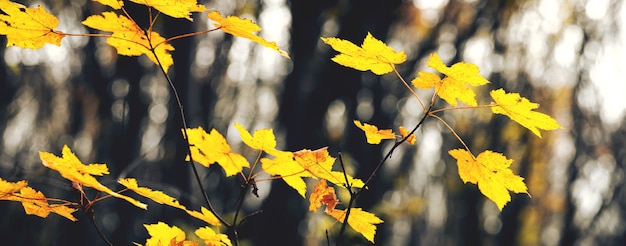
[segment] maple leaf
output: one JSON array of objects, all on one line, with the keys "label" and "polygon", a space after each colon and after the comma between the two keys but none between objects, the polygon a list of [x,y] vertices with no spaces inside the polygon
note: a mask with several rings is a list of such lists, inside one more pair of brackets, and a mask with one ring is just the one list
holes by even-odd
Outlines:
[{"label": "maple leaf", "polygon": [[383,130],[379,130],[376,126],[365,123],[361,123],[361,122],[357,120],[353,120],[354,124],[359,128],[364,131],[366,135],[367,143],[372,144],[380,144],[381,140],[384,139],[395,139],[396,135],[389,129]]},{"label": "maple leaf", "polygon": [[254,131],[254,137],[244,128],[239,124],[235,122],[235,127],[239,132],[242,140],[245,144],[254,149],[264,151],[271,154],[276,152],[276,142],[274,134],[272,129],[263,129]]},{"label": "maple leaf", "polygon": [[217,233],[212,229],[208,227],[203,227],[196,230],[195,233],[198,237],[204,241],[205,245],[211,246],[224,245],[232,246],[232,244],[227,235],[219,233]]},{"label": "maple leaf", "polygon": [[334,189],[333,187],[328,186],[326,180],[322,179],[316,185],[313,192],[311,194],[309,199],[310,201],[309,211],[317,211],[322,205],[326,205],[325,212],[330,214],[330,211],[334,210],[336,205],[339,203]]},{"label": "maple leaf", "polygon": [[148,232],[151,237],[146,240],[146,246],[154,246],[175,245],[184,242],[186,237],[184,232],[179,228],[175,226],[169,226],[168,224],[159,221],[157,224],[144,224],[144,226]]},{"label": "maple leaf", "polygon": [[7,47],[12,46],[17,46],[23,48],[39,49],[47,43],[60,46],[62,38],[66,36],[63,32],[53,30],[58,26],[59,22],[57,18],[47,12],[40,6],[36,8],[28,8],[20,4],[5,0],[0,0],[0,10],[6,14],[0,14],[0,34],[7,36]]},{"label": "maple leaf", "polygon": [[548,115],[538,112],[532,110],[539,108],[538,104],[530,102],[527,98],[521,97],[519,93],[507,93],[502,89],[490,91],[490,96],[494,99],[495,103],[492,108],[493,113],[506,115],[512,120],[518,123],[524,127],[532,131],[536,135],[541,138],[541,133],[538,129],[545,130],[553,130],[562,128],[557,121]]},{"label": "maple leaf", "polygon": [[[306,149],[301,150],[293,153],[295,161],[301,166],[315,177],[317,178],[324,179],[336,185],[340,185],[343,187],[363,188],[364,184],[362,180],[358,179],[339,171],[332,171],[332,167],[336,159],[328,154],[327,146],[313,151]],[[346,184],[346,178],[349,183],[350,184]]]},{"label": "maple leaf", "polygon": [[406,61],[406,54],[403,52],[397,52],[383,42],[375,38],[368,31],[368,33],[360,47],[349,41],[333,37],[325,38],[321,38],[323,42],[331,46],[332,48],[341,53],[334,56],[331,60],[341,65],[361,71],[366,71],[371,70],[374,74],[379,75],[385,74],[393,71],[394,67],[394,64],[400,64]]},{"label": "maple leaf", "polygon": [[[169,52],[174,50],[173,46],[165,42],[166,40],[159,33],[151,31],[144,31],[132,20],[122,15],[118,15],[113,12],[103,12],[102,15],[92,15],[82,22],[84,25],[97,30],[108,32],[112,32],[111,37],[107,38],[107,43],[116,48],[118,54],[128,56],[139,56],[144,54],[153,62],[158,65],[160,62],[166,72],[173,63],[173,58]],[[156,56],[153,54],[152,48]]]},{"label": "maple leaf", "polygon": [[307,184],[303,179],[305,177],[310,177],[313,175],[307,171],[294,160],[292,152],[274,152],[275,158],[271,159],[267,158],[263,158],[260,160],[262,164],[262,169],[267,173],[274,176],[280,176],[283,181],[288,185],[294,189],[304,198],[305,196]]},{"label": "maple leaf", "polygon": [[11,182],[4,180],[0,177],[0,199],[3,199],[3,197],[13,195],[11,194],[19,191],[28,185],[27,181],[23,180],[15,182]]},{"label": "maple leaf", "polygon": [[432,68],[447,76],[442,79],[436,74],[428,72],[419,72],[417,77],[411,83],[418,88],[427,89],[434,87],[437,95],[453,106],[457,106],[457,99],[462,102],[472,106],[477,106],[476,95],[468,85],[473,86],[481,86],[490,82],[479,74],[479,69],[476,65],[469,63],[459,62],[448,68],[436,53],[432,53],[426,64]]},{"label": "maple leaf", "polygon": [[219,11],[212,11],[207,14],[207,17],[217,23],[214,26],[232,35],[237,36],[251,40],[264,46],[272,49],[277,51],[281,55],[287,58],[290,58],[287,52],[281,50],[275,42],[270,42],[253,33],[262,30],[257,24],[250,20],[246,19],[242,19],[236,16],[229,16],[225,18],[221,15]]},{"label": "maple leaf", "polygon": [[191,153],[193,160],[207,167],[216,162],[223,168],[227,176],[232,176],[242,171],[244,166],[249,168],[250,164],[244,157],[239,154],[231,152],[231,149],[226,140],[217,130],[213,129],[208,133],[201,127],[197,128],[187,128],[187,133],[189,140]]},{"label": "maple leaf", "polygon": [[117,181],[127,188],[131,190],[140,195],[150,199],[157,203],[162,204],[168,205],[172,207],[178,208],[184,210],[188,210],[184,206],[179,203],[179,201],[161,191],[155,191],[145,187],[139,187],[136,179],[132,178],[128,178],[124,179],[121,179]]},{"label": "maple leaf", "polygon": [[[416,138],[415,134],[411,134],[409,137],[410,130],[409,132],[405,127],[401,126],[399,128],[400,134],[401,134],[403,138],[407,138],[406,142],[407,142],[412,145],[415,144],[416,140]],[[407,137],[408,136],[408,139]]]},{"label": "maple leaf", "polygon": [[201,207],[201,212],[196,211],[192,210],[185,210],[189,215],[196,218],[215,226],[219,226],[221,224],[219,220],[215,215],[214,213],[204,207]]},{"label": "maple leaf", "polygon": [[155,8],[162,13],[169,16],[176,18],[185,18],[190,21],[192,21],[191,12],[204,12],[206,9],[206,7],[197,3],[197,0],[178,0],[174,1],[168,0],[130,0],[133,2]]},{"label": "maple leaf", "polygon": [[21,202],[24,208],[26,214],[40,216],[38,217],[47,218],[50,213],[55,213],[61,216],[73,221],[78,221],[72,214],[74,212],[78,209],[71,208],[64,205],[58,204],[49,204],[47,199],[44,194],[39,191],[37,191],[30,187],[26,186],[19,190],[19,192],[15,192],[4,197],[0,194],[0,200],[5,200],[16,201]]},{"label": "maple leaf", "polygon": [[124,6],[124,2],[121,0],[91,0],[94,1],[98,2],[101,4],[111,7],[116,10],[120,9]]},{"label": "maple leaf", "polygon": [[[348,220],[348,225],[354,230],[360,233],[368,240],[374,244],[374,237],[376,233],[376,225],[385,222],[379,218],[375,215],[366,211],[364,211],[360,208],[352,208],[349,215]],[[339,222],[344,223],[345,219],[346,211],[344,210],[335,209],[327,213],[339,221]]]},{"label": "maple leaf", "polygon": [[527,187],[523,181],[525,179],[514,174],[510,167],[513,161],[508,159],[502,154],[488,150],[481,153],[475,158],[471,153],[463,149],[454,149],[449,151],[449,154],[457,160],[458,172],[461,179],[464,183],[471,182],[469,183],[477,184],[480,191],[484,195],[489,199],[495,202],[500,211],[511,199],[509,190],[516,193],[524,193],[528,194]]},{"label": "maple leaf", "polygon": [[58,157],[51,153],[45,152],[39,152],[43,165],[60,173],[64,178],[83,186],[90,187],[108,194],[117,198],[123,199],[134,205],[143,209],[147,209],[147,205],[127,196],[115,192],[98,182],[96,178],[91,175],[101,176],[104,174],[109,174],[108,169],[105,164],[91,164],[85,165],[74,155],[67,145],[64,145],[62,152],[62,157]]}]

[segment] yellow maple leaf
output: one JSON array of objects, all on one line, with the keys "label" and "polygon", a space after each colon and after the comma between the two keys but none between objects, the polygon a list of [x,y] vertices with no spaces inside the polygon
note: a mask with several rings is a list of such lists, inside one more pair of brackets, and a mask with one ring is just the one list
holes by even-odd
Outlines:
[{"label": "yellow maple leaf", "polygon": [[321,38],[323,42],[331,46],[332,48],[341,53],[332,58],[332,60],[341,65],[361,71],[371,70],[374,74],[379,75],[385,74],[393,71],[395,65],[403,63],[406,59],[406,55],[403,51],[397,52],[383,42],[375,38],[368,31],[368,33],[360,47],[349,41],[333,37],[327,38]]},{"label": "yellow maple leaf", "polygon": [[151,237],[146,240],[146,246],[157,246],[174,245],[178,245],[183,242],[184,242],[186,237],[184,232],[179,228],[175,226],[169,226],[168,224],[159,221],[157,224],[144,224],[144,226],[148,232]]},{"label": "yellow maple leaf", "polygon": [[453,106],[457,106],[457,99],[462,102],[472,106],[477,106],[476,95],[468,85],[476,87],[490,82],[479,74],[479,69],[476,65],[469,63],[459,62],[448,68],[436,53],[432,53],[426,63],[432,68],[447,76],[442,79],[437,75],[429,72],[419,72],[417,77],[411,83],[418,88],[427,89],[434,87],[437,95]]},{"label": "yellow maple leaf", "polygon": [[219,11],[212,11],[207,14],[208,18],[217,23],[214,26],[219,28],[225,32],[235,36],[237,36],[251,40],[264,46],[272,49],[277,51],[281,55],[287,58],[290,58],[287,52],[281,50],[275,42],[270,42],[253,33],[262,30],[257,24],[250,20],[246,19],[242,19],[236,16],[229,16],[224,18]]},{"label": "yellow maple leaf", "polygon": [[[362,180],[353,177],[340,171],[332,171],[333,165],[336,159],[328,153],[327,146],[313,151],[306,149],[301,150],[293,153],[295,161],[306,170],[314,177],[327,180],[328,182],[345,187],[361,188],[365,185]],[[346,184],[346,176],[349,184]]]},{"label": "yellow maple leaf", "polygon": [[109,174],[105,164],[90,164],[86,165],[81,162],[69,148],[66,144],[62,151],[62,157],[58,157],[51,153],[45,152],[39,152],[43,165],[60,173],[64,178],[83,186],[90,187],[108,194],[117,198],[123,199],[134,205],[143,209],[147,209],[147,205],[127,196],[115,192],[103,185],[94,177],[92,175],[102,176],[104,174]]},{"label": "yellow maple leaf", "polygon": [[540,105],[530,102],[527,98],[521,97],[519,93],[507,93],[502,89],[490,91],[490,96],[494,99],[495,103],[492,108],[493,113],[506,115],[512,120],[518,123],[524,127],[532,131],[536,135],[541,138],[541,133],[538,129],[545,130],[553,130],[562,128],[557,121],[548,115],[531,110],[537,109]]},{"label": "yellow maple leaf", "polygon": [[189,139],[191,153],[193,160],[207,167],[216,162],[223,168],[227,176],[232,176],[242,171],[244,166],[249,168],[250,164],[244,157],[239,154],[231,152],[230,146],[226,141],[226,140],[217,130],[213,129],[208,134],[201,126],[196,128],[187,128],[187,132]]},{"label": "yellow maple leaf", "polygon": [[205,245],[212,246],[225,245],[232,246],[232,244],[227,235],[219,233],[217,233],[212,229],[208,227],[203,227],[196,230],[195,233],[199,238],[203,240]]},{"label": "yellow maple leaf", "polygon": [[185,210],[189,215],[196,218],[215,226],[219,226],[221,224],[218,218],[211,211],[204,207],[201,207],[201,212],[200,212],[193,210]]},{"label": "yellow maple leaf", "polygon": [[[374,244],[374,237],[376,233],[376,225],[385,222],[379,218],[375,215],[366,211],[364,211],[360,208],[352,208],[350,214],[348,218],[348,225],[354,230],[360,233],[368,240]],[[343,223],[345,219],[346,212],[347,211],[343,210],[336,209],[329,212],[328,214],[335,218],[339,222]]]},{"label": "yellow maple leaf", "polygon": [[15,182],[11,182],[4,180],[0,177],[0,199],[3,199],[3,197],[11,195],[16,192],[20,191],[20,190],[28,185],[27,181],[23,180],[22,180]]},{"label": "yellow maple leaf", "polygon": [[0,0],[0,13],[5,13],[0,15],[0,34],[7,36],[7,47],[12,46],[17,46],[23,48],[39,49],[47,43],[60,46],[62,38],[65,37],[65,33],[53,29],[58,26],[59,22],[57,18],[47,12],[40,6],[36,8],[28,8],[20,4],[5,0]]},{"label": "yellow maple leaf", "polygon": [[[82,22],[84,25],[97,30],[108,32],[112,32],[111,37],[107,38],[107,43],[116,48],[118,54],[128,56],[139,56],[144,54],[153,62],[158,65],[159,60],[166,72],[173,63],[173,58],[169,52],[174,50],[173,46],[165,42],[166,40],[159,33],[151,31],[144,31],[132,20],[122,15],[118,15],[113,12],[103,12],[102,15],[92,15]],[[157,56],[153,55],[152,48]]]},{"label": "yellow maple leaf", "polygon": [[328,213],[336,208],[335,207],[339,202],[336,195],[335,191],[333,187],[328,186],[326,180],[322,179],[316,185],[313,192],[311,194],[309,200],[310,202],[309,211],[317,211],[322,205],[326,205],[325,212]]},{"label": "yellow maple leaf", "polygon": [[253,136],[242,126],[238,123],[235,123],[235,127],[239,132],[242,140],[245,144],[254,149],[264,151],[267,153],[275,153],[276,142],[274,134],[272,129],[262,129],[254,131]]},{"label": "yellow maple leaf", "polygon": [[103,5],[111,7],[114,9],[120,9],[124,6],[124,2],[121,0],[91,0],[97,2],[98,2]]},{"label": "yellow maple leaf", "polygon": [[190,21],[192,21],[191,12],[203,12],[207,9],[205,6],[197,3],[197,0],[179,0],[175,1],[167,0],[130,0],[133,2],[155,8],[162,13],[169,16],[176,18],[185,18]]},{"label": "yellow maple leaf", "polygon": [[511,199],[509,190],[516,193],[524,193],[528,194],[527,187],[523,181],[525,179],[514,174],[510,167],[513,161],[506,158],[503,154],[487,150],[481,153],[475,158],[471,153],[464,149],[454,149],[449,151],[449,154],[457,160],[458,172],[461,179],[464,183],[470,182],[477,185],[482,194],[496,203],[497,207],[501,210]]},{"label": "yellow maple leaf", "polygon": [[367,143],[372,144],[380,144],[383,138],[384,139],[395,139],[396,135],[390,129],[380,130],[376,126],[365,123],[361,123],[361,122],[357,120],[353,120],[354,124],[359,128],[365,132]]},{"label": "yellow maple leaf", "polygon": [[127,188],[131,190],[140,195],[150,199],[158,203],[167,205],[184,210],[188,210],[184,206],[179,203],[179,201],[161,191],[156,190],[156,191],[149,188],[143,187],[139,187],[136,179],[132,178],[128,178],[124,179],[117,180],[118,182]]},{"label": "yellow maple leaf", "polygon": [[71,208],[61,204],[49,204],[48,200],[42,192],[34,190],[33,188],[26,186],[21,188],[19,192],[16,192],[5,197],[0,196],[0,200],[5,200],[16,201],[21,202],[24,208],[26,214],[40,216],[38,217],[47,218],[50,213],[55,213],[61,216],[73,221],[78,221],[72,214],[74,212],[78,209]]},{"label": "yellow maple leaf", "polygon": [[276,151],[278,152],[274,152],[275,157],[273,159],[265,158],[261,158],[262,168],[266,173],[275,176],[280,176],[283,181],[288,185],[294,189],[304,198],[305,196],[307,184],[303,179],[305,177],[311,177],[312,175],[301,166],[294,160],[292,152],[280,152]]}]

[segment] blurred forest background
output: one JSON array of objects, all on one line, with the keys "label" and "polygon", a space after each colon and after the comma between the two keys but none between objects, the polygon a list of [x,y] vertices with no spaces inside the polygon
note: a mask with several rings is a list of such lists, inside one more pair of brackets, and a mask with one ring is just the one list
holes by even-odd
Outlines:
[{"label": "blurred forest background", "polygon": [[[436,51],[448,65],[462,60],[477,64],[491,83],[477,91],[479,103],[489,103],[488,90],[500,88],[519,93],[542,106],[539,111],[554,116],[565,129],[543,132],[542,140],[503,116],[493,116],[486,110],[453,111],[443,115],[477,154],[488,148],[514,159],[514,171],[525,178],[532,196],[516,195],[502,213],[479,193],[476,185],[464,185],[458,176],[455,162],[446,152],[461,145],[438,121],[430,120],[417,131],[417,145],[401,145],[357,204],[384,219],[375,237],[378,245],[623,245],[626,226],[626,96],[626,3],[618,0],[386,0],[330,0],[308,1],[269,0],[205,1],[198,1],[223,13],[253,19],[263,28],[260,36],[276,42],[291,54],[292,60],[285,59],[272,50],[220,32],[173,41],[175,65],[169,70],[183,99],[189,125],[220,130],[237,149],[248,155],[232,123],[239,122],[248,129],[273,128],[278,138],[278,148],[292,151],[328,146],[333,156],[340,152],[355,177],[365,178],[392,144],[366,145],[363,133],[351,123],[354,118],[384,128],[413,127],[421,116],[421,108],[393,74],[380,76],[343,67],[329,60],[336,53],[320,41],[320,37],[336,36],[360,44],[368,31],[397,50],[406,51],[409,60],[397,68],[407,81],[413,79],[418,71],[428,70],[424,63],[429,54]],[[100,181],[113,188],[118,177],[136,177],[142,185],[160,189],[178,198],[191,209],[204,204],[184,158],[185,149],[180,132],[180,116],[167,83],[148,58],[121,57],[100,38],[65,37],[61,47],[49,45],[39,50],[5,48],[6,38],[0,40],[0,177],[10,181],[25,179],[48,196],[72,199],[70,184],[40,163],[39,150],[59,154],[64,143],[71,147],[84,163],[107,163],[112,174]],[[324,229],[336,234],[340,225],[330,227],[328,215],[307,212],[308,203],[281,181],[259,183],[260,197],[248,196],[244,208],[246,215],[262,208],[263,212],[248,219],[240,231],[242,245],[326,245]],[[20,203],[0,201],[0,233],[3,245],[99,245],[104,244],[83,214],[76,223],[52,214],[48,219],[25,215]],[[143,225],[163,221],[189,230],[203,224],[178,210],[150,203],[146,212],[122,201],[110,199],[96,205],[96,222],[116,245],[130,245],[132,241],[143,243],[147,235]],[[107,9],[92,1],[48,0],[19,2],[29,6],[41,5],[60,18],[59,30],[69,33],[89,33],[80,23],[87,16]],[[238,178],[225,179],[219,167],[203,170],[203,182],[217,210],[228,217],[240,188]],[[155,28],[165,37],[206,29],[210,23],[204,15],[196,14],[193,22],[160,16]],[[126,7],[140,24],[146,26],[146,8],[130,3]],[[350,243],[365,244],[363,237],[349,232]],[[428,99],[432,92],[419,92]]]}]

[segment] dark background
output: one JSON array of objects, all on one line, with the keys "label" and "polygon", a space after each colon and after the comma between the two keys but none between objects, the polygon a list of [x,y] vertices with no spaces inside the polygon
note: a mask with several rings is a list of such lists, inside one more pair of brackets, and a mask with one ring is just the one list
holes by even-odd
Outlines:
[{"label": "dark background", "polygon": [[[502,116],[494,116],[487,110],[457,110],[442,114],[476,154],[488,148],[515,160],[513,170],[525,178],[532,198],[516,194],[502,213],[471,184],[464,185],[447,150],[462,147],[440,122],[430,119],[417,132],[417,145],[401,145],[356,205],[375,213],[386,222],[379,225],[375,241],[380,245],[621,245],[624,238],[626,204],[624,174],[626,162],[625,76],[626,4],[620,1],[427,1],[374,0],[266,1],[201,1],[225,15],[236,15],[254,20],[264,28],[261,35],[289,52],[293,60],[285,59],[270,49],[218,32],[172,42],[175,64],[169,71],[182,98],[189,126],[217,129],[225,135],[235,150],[253,160],[256,154],[242,146],[233,125],[237,121],[249,129],[274,128],[280,149],[295,151],[328,146],[334,157],[340,152],[350,171],[356,177],[366,178],[392,144],[370,145],[352,122],[353,118],[385,128],[413,127],[421,117],[421,108],[393,74],[380,76],[343,67],[329,60],[336,53],[320,41],[320,37],[338,37],[360,44],[368,31],[394,48],[406,52],[408,60],[397,68],[407,82],[426,69],[424,62],[430,53],[437,52],[448,65],[460,61],[476,63],[491,83],[476,90],[479,103],[489,104],[488,90],[500,88],[519,93],[542,106],[538,110],[556,118],[564,129],[544,133],[541,139]],[[12,47],[0,50],[0,178],[11,181],[26,179],[30,185],[51,197],[74,199],[68,182],[39,162],[39,150],[58,154],[66,143],[84,163],[106,163],[112,174],[99,180],[115,190],[118,177],[136,177],[141,185],[167,192],[194,210],[204,204],[188,165],[184,162],[185,148],[180,132],[180,115],[166,81],[147,57],[119,57],[104,39],[66,37],[61,47],[49,45],[37,51]],[[326,245],[325,230],[332,236],[340,229],[326,214],[307,212],[308,202],[281,181],[259,182],[260,198],[247,196],[243,214],[264,210],[246,221],[239,232],[241,245]],[[104,244],[85,216],[77,212],[78,223],[53,215],[46,219],[25,215],[20,203],[1,201],[0,206],[0,233],[3,245],[100,245]],[[174,209],[152,203],[146,212],[120,200],[108,199],[95,205],[96,222],[115,245],[143,244],[148,235],[142,225],[162,221],[185,229],[189,237],[202,223]],[[41,4],[60,19],[58,30],[69,33],[86,33],[82,19],[108,9],[92,1],[25,1],[31,7]],[[217,209],[224,217],[231,219],[241,180],[236,177],[225,178],[218,166],[201,170],[204,185]],[[207,17],[195,13],[193,22],[160,16],[154,28],[166,37],[207,29]],[[146,26],[146,8],[129,2],[125,5],[140,25]],[[348,229],[347,244],[367,244],[366,240]],[[423,99],[429,100],[432,91],[419,91]]]}]

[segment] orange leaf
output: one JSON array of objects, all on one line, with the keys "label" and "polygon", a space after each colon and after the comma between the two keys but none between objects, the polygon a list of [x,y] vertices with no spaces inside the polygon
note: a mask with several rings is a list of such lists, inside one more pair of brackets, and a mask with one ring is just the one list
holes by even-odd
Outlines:
[{"label": "orange leaf", "polygon": [[0,0],[0,11],[6,14],[0,14],[0,34],[7,36],[7,47],[12,46],[17,46],[23,48],[39,49],[47,43],[60,46],[61,41],[65,34],[53,29],[58,26],[59,22],[57,18],[47,12],[40,6],[34,9],[26,7],[20,4],[5,0]]},{"label": "orange leaf", "polygon": [[479,69],[475,64],[459,62],[449,67],[447,67],[436,53],[430,54],[430,60],[426,62],[428,66],[447,76],[444,79],[440,79],[438,75],[428,72],[419,72],[417,77],[412,82],[415,87],[425,89],[434,87],[437,95],[453,106],[457,106],[457,99],[462,102],[472,106],[477,106],[475,94],[469,86],[479,86],[490,82],[479,74]]},{"label": "orange leaf", "polygon": [[406,142],[407,142],[412,145],[415,144],[416,140],[416,138],[415,134],[411,134],[407,139],[408,134],[410,133],[405,127],[401,126],[399,128],[400,134],[401,134],[403,138],[407,138]]},{"label": "orange leaf", "polygon": [[[165,42],[165,38],[161,37],[159,33],[151,31],[145,32],[132,20],[122,15],[118,15],[113,12],[103,12],[102,15],[93,15],[88,17],[82,24],[97,30],[108,32],[112,32],[111,37],[107,38],[107,43],[116,48],[118,54],[128,56],[139,56],[144,54],[152,61],[158,65],[160,60],[160,62],[166,72],[173,63],[173,58],[169,52],[174,50],[174,47]],[[149,32],[149,36],[145,35]],[[153,54],[152,48],[156,56]]]},{"label": "orange leaf", "polygon": [[493,113],[506,115],[512,120],[530,130],[536,135],[541,138],[541,134],[539,130],[553,130],[562,128],[557,121],[548,115],[539,112],[531,111],[537,109],[539,105],[531,102],[517,93],[507,93],[502,89],[490,91],[490,96],[494,99],[495,104],[492,108]]},{"label": "orange leaf", "polygon": [[406,59],[406,54],[403,52],[397,52],[383,42],[375,38],[368,32],[361,47],[360,47],[349,41],[333,37],[329,38],[321,38],[323,42],[329,45],[341,54],[336,55],[332,60],[341,65],[361,71],[371,70],[374,74],[379,75],[385,74],[393,71],[394,67],[394,64],[402,64]]},{"label": "orange leaf", "polygon": [[115,192],[98,182],[92,175],[97,175],[101,176],[109,173],[105,164],[94,164],[84,165],[65,144],[62,151],[62,157],[58,157],[51,153],[45,152],[39,152],[43,165],[60,173],[65,178],[80,185],[93,188],[118,198],[123,199],[134,205],[143,209],[147,209],[147,205],[127,196]]},{"label": "orange leaf", "polygon": [[510,166],[513,161],[508,159],[502,154],[488,150],[481,153],[475,158],[469,151],[462,149],[449,150],[449,154],[457,160],[458,172],[461,179],[465,183],[469,182],[477,185],[482,194],[491,200],[494,201],[500,210],[511,200],[509,190],[516,193],[524,193],[528,194],[527,187],[523,181],[525,179],[514,174],[510,168]]},{"label": "orange leaf", "polygon": [[2,199],[6,196],[9,196],[16,192],[20,191],[20,190],[28,185],[27,181],[23,180],[15,182],[11,182],[4,180],[0,177],[0,199]]},{"label": "orange leaf", "polygon": [[229,16],[225,18],[221,15],[219,11],[212,11],[207,14],[207,17],[213,21],[217,22],[214,26],[219,28],[225,32],[235,36],[237,36],[251,40],[264,46],[272,49],[277,51],[281,55],[287,58],[290,58],[287,52],[281,50],[275,42],[270,42],[252,33],[262,30],[257,24],[250,20],[246,19],[241,19],[236,16]]},{"label": "orange leaf", "polygon": [[185,18],[192,22],[191,12],[204,12],[207,8],[203,5],[197,4],[197,0],[179,0],[175,1],[167,0],[130,0],[133,2],[155,8],[162,13],[169,16],[176,18]]},{"label": "orange leaf", "polygon": [[309,198],[310,202],[309,211],[315,211],[319,209],[322,205],[326,205],[325,213],[330,213],[330,211],[334,210],[336,205],[339,203],[336,196],[334,188],[328,186],[326,180],[322,179],[317,184],[314,189]]},{"label": "orange leaf", "polygon": [[381,140],[384,139],[395,139],[396,135],[389,129],[383,130],[379,130],[376,126],[365,123],[361,123],[361,122],[357,120],[353,120],[354,124],[359,128],[365,132],[367,141],[370,144],[380,144]]},{"label": "orange leaf", "polygon": [[193,160],[207,167],[216,162],[225,170],[226,176],[232,176],[242,171],[244,166],[249,168],[250,164],[244,157],[239,154],[231,152],[230,146],[226,141],[226,140],[217,130],[213,129],[208,133],[201,127],[197,128],[187,128],[187,132],[189,140]]},{"label": "orange leaf", "polygon": [[[364,211],[360,208],[352,208],[350,214],[348,218],[348,224],[351,228],[360,233],[368,240],[374,244],[374,237],[376,233],[376,225],[385,222],[379,218],[375,215],[366,211]],[[342,223],[345,221],[346,210],[343,210],[336,209],[329,212],[329,216],[330,215]]]},{"label": "orange leaf", "polygon": [[232,246],[232,244],[227,235],[219,233],[217,233],[212,229],[208,227],[203,227],[196,230],[195,233],[199,238],[203,240],[205,245],[212,246],[225,245]]}]

